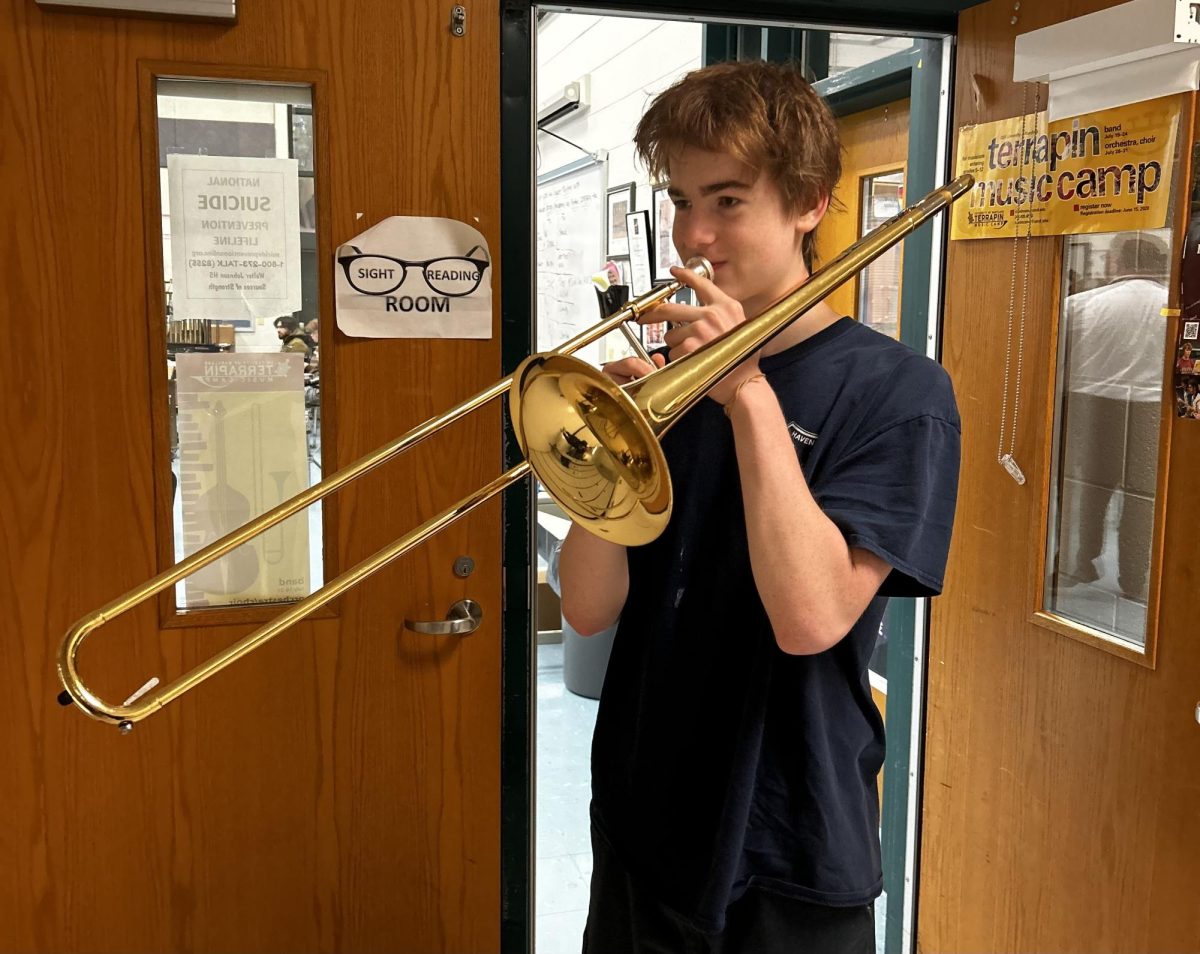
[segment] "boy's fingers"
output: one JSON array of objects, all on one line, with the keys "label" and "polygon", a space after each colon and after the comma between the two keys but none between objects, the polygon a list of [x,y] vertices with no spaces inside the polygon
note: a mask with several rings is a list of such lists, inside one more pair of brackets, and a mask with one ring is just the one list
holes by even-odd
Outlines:
[{"label": "boy's fingers", "polygon": [[680,324],[693,322],[702,317],[700,309],[694,306],[670,302],[665,302],[642,314],[637,320],[642,324],[657,324],[665,322],[671,324]]},{"label": "boy's fingers", "polygon": [[[602,365],[602,371],[607,375],[614,378],[634,379],[643,377],[655,370],[655,365],[651,365],[637,357],[630,357],[611,362]],[[654,356],[657,364],[657,359],[662,356]]]},{"label": "boy's fingers", "polygon": [[713,281],[698,274],[692,270],[681,266],[675,266],[670,269],[672,275],[686,286],[697,292],[702,304],[709,304],[729,299],[728,295],[721,291]]}]

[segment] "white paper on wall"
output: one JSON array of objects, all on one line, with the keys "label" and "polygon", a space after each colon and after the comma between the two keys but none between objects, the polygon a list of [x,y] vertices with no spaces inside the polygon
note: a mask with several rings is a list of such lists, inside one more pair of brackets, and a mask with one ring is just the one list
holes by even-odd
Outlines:
[{"label": "white paper on wall", "polygon": [[467,223],[447,218],[394,216],[380,222],[340,246],[335,252],[334,277],[337,325],[341,331],[349,336],[379,338],[447,338],[484,339],[492,337],[491,257],[484,235]]}]

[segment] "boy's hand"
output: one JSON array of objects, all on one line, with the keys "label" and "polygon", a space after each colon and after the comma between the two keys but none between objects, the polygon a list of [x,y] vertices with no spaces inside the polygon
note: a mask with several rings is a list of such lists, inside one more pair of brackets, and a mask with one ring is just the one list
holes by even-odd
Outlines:
[{"label": "boy's hand", "polygon": [[[670,349],[669,356],[672,361],[679,359],[731,329],[745,322],[746,318],[741,303],[727,295],[711,281],[686,268],[674,267],[670,270],[674,277],[695,291],[700,304],[692,306],[667,302],[648,312],[642,323],[667,321],[675,325],[665,333],[664,340]],[[723,405],[731,400],[739,384],[758,373],[758,354],[754,353],[707,392],[707,396]]]},{"label": "boy's hand", "polygon": [[658,368],[663,367],[666,362],[665,357],[660,353],[651,356],[654,362],[654,366],[637,357],[628,357],[602,365],[602,371],[619,385],[624,385],[630,382],[646,376]]}]

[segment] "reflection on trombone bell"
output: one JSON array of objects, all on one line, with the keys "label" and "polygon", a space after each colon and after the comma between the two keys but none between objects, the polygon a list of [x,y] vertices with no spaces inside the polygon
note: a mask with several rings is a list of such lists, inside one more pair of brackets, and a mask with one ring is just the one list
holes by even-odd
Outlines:
[{"label": "reflection on trombone bell", "polygon": [[[527,357],[514,374],[320,482],[74,624],[59,646],[59,673],[66,691],[59,698],[66,706],[74,702],[94,719],[118,725],[123,731],[264,643],[532,472],[570,517],[590,532],[624,545],[642,545],[661,534],[671,514],[672,489],[659,438],[721,379],[810,308],[939,211],[969,191],[974,179],[966,174],[941,187],[862,238],[775,305],[685,357],[623,388],[571,353],[655,308],[682,287],[677,280],[653,290],[552,352]],[[94,630],[319,499],[391,459],[439,429],[507,392],[515,430],[526,460],[285,610],[281,615],[165,686],[152,686],[119,706],[104,702],[83,684],[75,660],[83,640]],[[685,266],[710,279],[713,269],[704,259],[692,259]]]}]

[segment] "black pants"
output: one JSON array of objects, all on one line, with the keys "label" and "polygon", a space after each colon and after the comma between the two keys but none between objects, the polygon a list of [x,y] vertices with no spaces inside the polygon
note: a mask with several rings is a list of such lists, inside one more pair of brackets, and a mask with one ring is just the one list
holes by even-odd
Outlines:
[{"label": "black pants", "polygon": [[838,908],[816,905],[753,888],[728,908],[726,928],[720,935],[705,935],[683,921],[672,911],[637,889],[605,840],[593,829],[593,869],[589,912],[583,940],[583,954],[875,954],[874,914],[872,905]]}]

